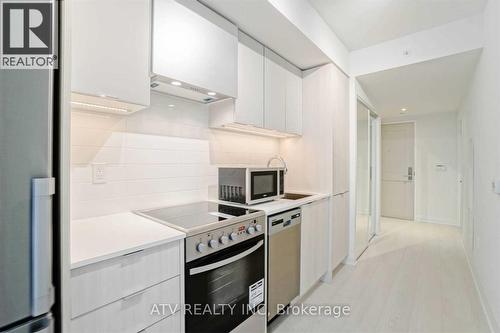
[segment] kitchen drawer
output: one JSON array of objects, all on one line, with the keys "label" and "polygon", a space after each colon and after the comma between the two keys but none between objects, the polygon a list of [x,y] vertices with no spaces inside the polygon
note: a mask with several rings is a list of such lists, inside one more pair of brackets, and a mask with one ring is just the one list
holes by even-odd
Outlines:
[{"label": "kitchen drawer", "polygon": [[[180,284],[180,277],[178,276],[169,280],[132,295],[126,297],[96,310],[71,320],[71,333],[91,333],[102,332],[111,333],[115,332],[120,333],[136,333],[158,322],[163,318],[172,315],[168,306],[159,306],[160,311],[163,307],[165,312],[160,315],[151,312],[154,304],[172,304],[172,310],[175,310],[175,305],[180,304],[181,289]],[[173,326],[175,323],[167,323]]]},{"label": "kitchen drawer", "polygon": [[71,310],[73,318],[147,288],[180,274],[180,252],[181,241],[176,241],[171,243],[144,250],[75,269],[71,270],[72,306]]},{"label": "kitchen drawer", "polygon": [[181,320],[182,320],[180,310],[170,316],[158,322],[147,328],[140,333],[177,333],[181,332]]}]

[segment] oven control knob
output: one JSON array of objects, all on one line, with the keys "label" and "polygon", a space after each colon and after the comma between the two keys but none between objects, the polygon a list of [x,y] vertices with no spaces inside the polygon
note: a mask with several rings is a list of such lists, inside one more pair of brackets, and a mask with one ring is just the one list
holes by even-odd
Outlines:
[{"label": "oven control knob", "polygon": [[256,230],[255,231],[255,227],[251,226],[247,228],[247,233],[251,235],[255,234]]},{"label": "oven control knob", "polygon": [[196,247],[197,251],[201,253],[205,252],[206,250],[206,245],[203,243],[198,243]]},{"label": "oven control knob", "polygon": [[209,242],[209,246],[214,249],[218,247],[219,244],[217,240],[213,239],[212,238]]},{"label": "oven control knob", "polygon": [[262,230],[262,225],[258,224],[257,225],[256,223],[255,228],[257,232],[261,232]]},{"label": "oven control knob", "polygon": [[238,238],[238,236],[236,232],[232,232],[229,237],[231,239],[229,240],[236,241]]},{"label": "oven control knob", "polygon": [[225,245],[228,244],[229,240],[228,236],[224,235],[222,236],[221,236],[219,240],[221,244]]}]

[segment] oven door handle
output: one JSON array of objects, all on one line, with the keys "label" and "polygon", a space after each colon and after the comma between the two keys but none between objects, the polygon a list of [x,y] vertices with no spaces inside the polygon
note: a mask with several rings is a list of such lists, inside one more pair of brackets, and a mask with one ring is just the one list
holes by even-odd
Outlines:
[{"label": "oven door handle", "polygon": [[222,260],[218,262],[198,267],[192,268],[189,271],[190,275],[195,275],[201,273],[221,267],[230,264],[243,258],[251,254],[257,250],[264,244],[264,243],[263,239],[254,246],[232,257]]}]

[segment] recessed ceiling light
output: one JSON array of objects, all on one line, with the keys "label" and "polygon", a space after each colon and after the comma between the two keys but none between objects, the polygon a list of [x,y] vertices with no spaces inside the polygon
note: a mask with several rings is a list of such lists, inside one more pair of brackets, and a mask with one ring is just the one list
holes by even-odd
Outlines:
[{"label": "recessed ceiling light", "polygon": [[407,110],[407,108],[402,108],[401,110],[402,112],[406,112]]},{"label": "recessed ceiling light", "polygon": [[169,104],[168,107],[171,108],[175,107],[175,105],[173,104]]},{"label": "recessed ceiling light", "polygon": [[175,86],[180,86],[183,84],[181,82],[177,81],[172,81],[171,84]]},{"label": "recessed ceiling light", "polygon": [[214,96],[217,94],[214,92],[208,92],[207,94],[210,96]]}]

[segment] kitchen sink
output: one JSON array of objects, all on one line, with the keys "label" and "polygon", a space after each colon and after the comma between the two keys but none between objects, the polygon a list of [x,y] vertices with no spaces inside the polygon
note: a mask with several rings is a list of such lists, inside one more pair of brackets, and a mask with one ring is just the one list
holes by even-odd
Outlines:
[{"label": "kitchen sink", "polygon": [[310,194],[306,194],[290,193],[285,193],[283,199],[294,200],[302,199],[307,197],[311,196]]}]

